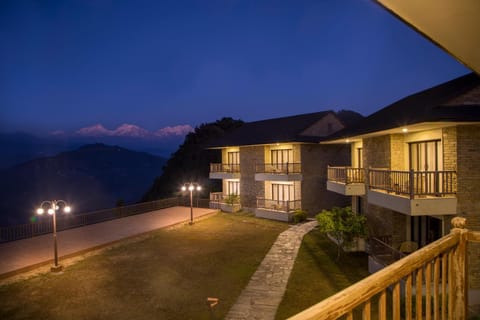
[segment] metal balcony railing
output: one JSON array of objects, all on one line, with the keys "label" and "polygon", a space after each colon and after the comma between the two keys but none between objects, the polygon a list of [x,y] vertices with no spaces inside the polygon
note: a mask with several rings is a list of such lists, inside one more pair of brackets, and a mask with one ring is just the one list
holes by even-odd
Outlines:
[{"label": "metal balcony railing", "polygon": [[383,169],[369,169],[369,188],[382,190],[388,192],[409,196],[412,199],[418,196],[432,196],[439,197],[456,194],[456,171],[403,171]]},{"label": "metal balcony railing", "polygon": [[262,198],[258,198],[257,201],[257,208],[277,211],[284,212],[290,212],[299,209],[301,209],[301,200],[295,200],[285,201],[269,199]]},{"label": "metal balcony railing", "polygon": [[258,163],[255,167],[256,173],[281,174],[294,174],[301,173],[301,163]]},{"label": "metal balcony railing", "polygon": [[[58,231],[69,229],[124,217],[176,206],[190,206],[189,199],[185,197],[180,197],[176,198],[170,198],[124,206],[106,209],[87,213],[79,214],[58,215],[56,218],[57,228]],[[52,232],[52,225],[51,216],[45,216],[40,221],[32,223],[4,227],[0,227],[0,242],[13,241],[45,234]],[[195,199],[194,206],[208,208],[208,199]]]},{"label": "metal balcony railing", "polygon": [[365,183],[365,169],[361,168],[343,167],[338,167],[328,166],[327,171],[328,180],[331,181],[347,184],[356,183]]},{"label": "metal balcony railing", "polygon": [[210,202],[226,203],[230,201],[230,202],[239,203],[240,201],[240,196],[238,195],[234,195],[231,199],[232,195],[226,195],[222,193],[224,192],[213,192],[211,193],[210,194]]},{"label": "metal balcony railing", "polygon": [[239,173],[240,171],[240,164],[231,164],[215,163],[211,163],[210,166],[210,173]]}]

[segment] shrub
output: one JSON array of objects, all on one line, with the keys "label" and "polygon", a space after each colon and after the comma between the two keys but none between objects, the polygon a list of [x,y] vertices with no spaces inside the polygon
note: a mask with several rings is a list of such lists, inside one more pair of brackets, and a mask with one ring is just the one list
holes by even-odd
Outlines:
[{"label": "shrub", "polygon": [[239,196],[236,194],[230,194],[226,197],[225,202],[226,204],[234,206],[232,205],[239,203]]},{"label": "shrub", "polygon": [[337,259],[338,259],[343,248],[350,246],[356,237],[364,237],[367,235],[366,222],[365,216],[354,213],[350,207],[338,208],[340,207],[333,207],[332,210],[324,210],[316,216],[320,232],[330,235],[335,239],[337,246]]},{"label": "shrub", "polygon": [[296,209],[293,214],[293,220],[295,224],[305,221],[306,221],[307,217],[307,212],[303,210],[299,209]]}]

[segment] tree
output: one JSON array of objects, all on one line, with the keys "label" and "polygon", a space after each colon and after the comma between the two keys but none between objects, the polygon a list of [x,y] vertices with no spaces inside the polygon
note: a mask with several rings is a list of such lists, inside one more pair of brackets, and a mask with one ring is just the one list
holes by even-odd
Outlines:
[{"label": "tree", "polygon": [[202,193],[208,194],[213,184],[218,183],[209,180],[209,164],[215,162],[221,162],[221,153],[217,150],[211,150],[207,149],[209,143],[223,136],[230,131],[241,126],[243,121],[230,118],[223,118],[212,123],[202,124],[195,128],[194,132],[189,133],[185,138],[184,142],[171,156],[164,167],[162,175],[156,178],[153,184],[143,197],[141,201],[150,201],[173,196],[179,191],[179,187],[184,183],[191,182],[196,182],[202,185]]},{"label": "tree", "polygon": [[338,208],[340,207],[334,207],[330,210],[324,210],[316,216],[320,232],[330,235],[334,239],[337,246],[337,259],[339,259],[341,253],[345,247],[351,246],[356,237],[364,237],[367,235],[366,222],[365,216],[356,214],[352,211],[350,207]]}]

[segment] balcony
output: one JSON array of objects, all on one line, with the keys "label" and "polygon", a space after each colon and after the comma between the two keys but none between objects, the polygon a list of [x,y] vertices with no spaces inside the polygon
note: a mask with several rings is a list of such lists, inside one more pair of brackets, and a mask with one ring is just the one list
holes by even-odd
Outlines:
[{"label": "balcony", "polygon": [[209,207],[212,209],[218,209],[224,212],[234,213],[240,211],[241,208],[239,195],[234,199],[229,199],[230,196],[225,195],[221,192],[213,192],[211,193],[210,194],[210,198]]},{"label": "balcony", "polygon": [[368,169],[369,182],[368,199],[369,203],[412,216],[433,215],[452,215],[456,213],[457,200],[456,197],[456,171],[399,171],[384,169]]},{"label": "balcony", "polygon": [[341,167],[334,167],[328,166],[327,173],[328,177],[327,184],[327,190],[348,196],[360,196],[365,195],[365,171],[363,168]]},{"label": "balcony", "polygon": [[350,319],[369,319],[373,318],[398,320],[403,319],[468,319],[468,304],[475,306],[479,302],[474,290],[468,291],[469,285],[467,276],[469,264],[479,262],[467,258],[467,246],[469,242],[478,242],[480,238],[480,232],[474,232],[464,229],[466,219],[458,218],[452,219],[453,228],[450,234],[403,258],[349,287],[290,318],[292,320],[300,320],[315,319],[319,320]]},{"label": "balcony", "polygon": [[261,163],[255,165],[255,181],[302,181],[301,167],[301,163]]},{"label": "balcony", "polygon": [[269,219],[274,220],[285,221],[287,222],[292,220],[293,211],[301,208],[301,200],[295,200],[285,201],[268,199],[262,198],[257,198],[257,205],[255,210],[255,214],[257,217]]},{"label": "balcony", "polygon": [[209,178],[212,179],[239,179],[240,177],[240,165],[238,164],[231,164],[215,163],[211,163],[210,166],[210,171]]}]

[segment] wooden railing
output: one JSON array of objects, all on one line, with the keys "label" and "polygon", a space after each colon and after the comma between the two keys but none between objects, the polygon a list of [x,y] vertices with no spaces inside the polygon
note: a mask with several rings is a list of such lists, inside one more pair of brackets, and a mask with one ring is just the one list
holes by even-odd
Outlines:
[{"label": "wooden railing", "polygon": [[328,180],[331,181],[347,184],[354,183],[365,183],[365,172],[364,168],[340,167],[328,166],[327,170]]},{"label": "wooden railing", "polygon": [[211,163],[210,166],[210,172],[213,173],[239,173],[240,171],[240,165],[238,164],[231,164],[215,163]]},{"label": "wooden railing", "polygon": [[357,283],[290,318],[294,320],[305,320],[309,319],[328,320],[341,318],[350,320],[359,314],[361,319],[370,319],[375,312],[379,319],[391,319],[395,320],[406,319],[467,319],[467,278],[466,249],[468,241],[480,242],[480,232],[470,232],[464,228],[466,219],[457,217],[451,220],[454,226],[450,234],[430,244],[377,272]]},{"label": "wooden railing", "polygon": [[293,211],[297,209],[301,209],[301,200],[295,200],[285,201],[268,199],[262,198],[258,198],[257,201],[257,208],[266,209],[284,212],[289,212]]},{"label": "wooden railing", "polygon": [[256,173],[260,173],[281,174],[290,174],[301,173],[301,163],[258,163],[255,167]]},{"label": "wooden railing", "polygon": [[412,200],[416,196],[434,196],[438,197],[448,195],[456,194],[456,171],[402,171],[383,169],[368,169],[369,179],[369,188],[382,190],[402,195],[408,195]]}]

